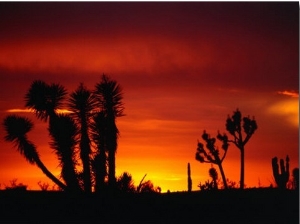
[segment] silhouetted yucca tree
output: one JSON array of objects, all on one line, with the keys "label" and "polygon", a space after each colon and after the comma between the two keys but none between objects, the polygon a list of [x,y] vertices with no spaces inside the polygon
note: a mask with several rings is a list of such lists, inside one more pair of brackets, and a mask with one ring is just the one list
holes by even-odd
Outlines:
[{"label": "silhouetted yucca tree", "polygon": [[44,174],[62,189],[66,189],[66,185],[60,181],[47,169],[40,159],[35,145],[30,141],[29,141],[27,137],[27,133],[33,128],[33,123],[27,118],[22,117],[15,115],[10,115],[5,118],[3,123],[6,133],[5,140],[11,142],[15,143],[17,149],[25,158],[30,164],[35,164],[41,169]]},{"label": "silhouetted yucca tree", "polygon": [[47,85],[44,81],[36,80],[31,85],[28,91],[25,96],[26,107],[33,110],[38,118],[42,120],[47,121],[49,116],[50,120],[56,117],[56,109],[62,109],[63,101],[66,97],[67,93],[66,89],[61,85],[57,84],[53,84]]},{"label": "silhouetted yucca tree", "polygon": [[219,132],[217,138],[222,141],[222,145],[223,155],[220,159],[220,153],[219,149],[215,146],[216,138],[211,138],[209,134],[207,134],[204,130],[202,137],[206,144],[205,145],[200,142],[198,142],[198,145],[196,155],[196,160],[197,160],[202,163],[210,163],[218,165],[222,178],[225,190],[226,189],[228,188],[224,171],[222,165],[222,163],[227,153],[228,147],[228,139],[226,134],[222,135]]},{"label": "silhouetted yucca tree", "polygon": [[75,168],[75,147],[77,143],[76,137],[78,133],[77,127],[75,123],[71,117],[66,115],[58,115],[55,120],[50,123],[49,131],[51,135],[52,141],[50,144],[55,151],[58,157],[60,164],[62,168],[61,175],[67,185],[69,191],[79,191],[80,187]]},{"label": "silhouetted yucca tree", "polygon": [[[59,114],[57,109],[66,109],[63,108],[67,93],[66,89],[62,85],[56,84],[48,84],[40,80],[34,81],[31,85],[25,96],[26,107],[34,111],[38,119],[48,122],[48,129],[51,140],[50,146],[55,150],[62,168],[61,176],[64,180],[66,185],[51,177],[61,188],[76,191],[81,189],[81,182],[83,179],[83,187],[85,192],[91,192],[94,179],[96,183],[95,186],[96,190],[104,189],[107,175],[107,163],[109,172],[108,181],[111,188],[116,188],[115,167],[115,156],[119,131],[116,125],[116,118],[123,115],[122,92],[120,86],[114,81],[103,75],[100,82],[96,84],[94,91],[90,91],[81,83],[76,90],[70,94],[67,105],[69,110],[69,114]],[[28,150],[35,150],[35,146],[31,142],[23,140],[20,136],[17,138],[6,137],[6,141],[15,141],[15,139],[19,142],[18,147],[22,147]],[[79,175],[76,170],[76,166],[80,164],[75,161],[78,154],[82,162],[83,172]],[[22,125],[22,119],[15,119],[15,126]],[[38,157],[35,155],[35,162],[40,167],[44,167],[39,162]],[[6,126],[8,133],[13,133],[13,130]],[[43,168],[47,175],[52,176]],[[29,130],[32,128],[28,127],[24,130]]]},{"label": "silhouetted yucca tree", "polygon": [[111,79],[105,75],[103,75],[100,83],[97,83],[95,93],[98,104],[101,110],[104,114],[107,120],[105,145],[108,152],[108,183],[111,189],[116,187],[115,166],[115,155],[117,148],[117,141],[119,133],[116,124],[116,118],[123,115],[123,111],[124,109],[122,101],[123,97],[122,90],[116,81]]},{"label": "silhouetted yucca tree", "polygon": [[96,102],[91,91],[89,90],[81,83],[75,91],[70,94],[69,103],[69,107],[72,112],[71,116],[75,119],[80,129],[79,135],[80,139],[80,156],[83,166],[83,172],[84,192],[91,192],[92,185],[91,178],[90,158],[91,152],[91,142],[89,133],[90,131],[91,121],[93,113],[96,108]]},{"label": "silhouetted yucca tree", "polygon": [[[53,83],[52,84],[48,84],[41,80],[37,80],[33,81],[30,87],[25,96],[26,107],[33,110],[38,118],[44,121],[49,121],[49,125],[48,129],[50,136],[53,141],[51,145],[55,150],[59,160],[62,167],[62,177],[66,182],[67,185],[70,190],[77,188],[74,178],[72,176],[75,171],[70,171],[71,166],[67,160],[66,156],[62,157],[58,156],[66,154],[65,148],[60,148],[61,145],[63,145],[62,141],[69,141],[69,139],[63,139],[62,137],[64,133],[60,132],[65,128],[69,127],[61,127],[60,121],[66,119],[58,116],[57,110],[63,108],[63,104],[66,97],[67,93],[66,89],[62,85]],[[65,161],[68,164],[64,164]]]},{"label": "silhouetted yucca tree", "polygon": [[244,174],[245,170],[244,168],[245,146],[257,129],[257,125],[255,120],[253,116],[252,120],[248,115],[248,117],[244,117],[242,118],[241,112],[237,109],[238,110],[234,111],[232,117],[228,116],[227,120],[226,121],[226,130],[233,136],[233,140],[228,140],[228,142],[231,142],[235,144],[240,151],[241,155],[241,162],[240,181],[240,189],[244,189]]}]

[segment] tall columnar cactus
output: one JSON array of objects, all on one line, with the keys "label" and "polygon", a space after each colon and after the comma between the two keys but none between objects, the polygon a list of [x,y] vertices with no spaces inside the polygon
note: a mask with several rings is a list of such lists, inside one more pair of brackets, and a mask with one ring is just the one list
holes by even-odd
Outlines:
[{"label": "tall columnar cactus", "polygon": [[189,162],[187,167],[188,181],[188,192],[191,192],[192,190],[192,184],[191,173],[190,164]]},{"label": "tall columnar cactus", "polygon": [[276,157],[272,158],[272,163],[273,175],[275,179],[276,185],[277,183],[278,188],[285,189],[288,181],[289,179],[289,158],[287,155],[286,159],[286,163],[284,166],[284,160],[282,159],[280,159],[280,174],[279,171],[278,158]]}]

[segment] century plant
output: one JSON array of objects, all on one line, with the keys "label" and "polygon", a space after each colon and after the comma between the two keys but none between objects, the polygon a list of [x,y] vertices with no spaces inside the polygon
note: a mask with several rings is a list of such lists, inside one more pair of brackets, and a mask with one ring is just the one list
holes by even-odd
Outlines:
[{"label": "century plant", "polygon": [[241,112],[237,109],[230,118],[230,116],[229,115],[226,121],[226,130],[233,136],[233,140],[228,140],[228,142],[233,142],[240,151],[241,162],[240,181],[240,189],[244,189],[244,180],[245,164],[244,160],[245,156],[245,146],[257,129],[257,125],[255,120],[253,116],[252,120],[248,115],[248,117],[244,117],[242,118]]},{"label": "century plant", "polygon": [[225,190],[226,189],[228,188],[224,171],[222,165],[222,163],[227,153],[228,149],[228,138],[226,134],[221,135],[219,132],[217,137],[221,142],[222,140],[222,150],[224,151],[222,156],[220,159],[220,153],[219,148],[215,146],[216,138],[211,138],[209,134],[207,134],[204,130],[202,137],[202,138],[206,143],[205,148],[203,143],[198,141],[198,145],[196,155],[196,160],[197,160],[202,163],[209,163],[218,165],[222,178]]}]

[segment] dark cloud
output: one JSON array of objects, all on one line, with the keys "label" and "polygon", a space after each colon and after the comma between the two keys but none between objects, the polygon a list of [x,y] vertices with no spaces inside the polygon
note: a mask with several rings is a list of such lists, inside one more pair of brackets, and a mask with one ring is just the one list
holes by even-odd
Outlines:
[{"label": "dark cloud", "polygon": [[228,34],[240,35],[254,32],[266,35],[285,37],[298,32],[294,29],[298,27],[298,3],[231,3],[175,2],[129,2],[105,2],[92,2],[87,3],[81,2],[49,2],[45,3],[37,2],[25,2],[21,3],[1,3],[0,12],[0,16],[1,20],[0,27],[3,33],[1,39],[7,38],[11,38],[15,39],[32,37],[37,38],[56,38],[68,35],[91,35],[108,36],[112,38],[115,35],[164,35],[187,38],[194,38],[195,35],[213,35],[217,37]]},{"label": "dark cloud", "polygon": [[[224,3],[182,2],[129,2],[107,3],[99,2],[88,3],[80,2],[51,2],[43,3],[39,2],[27,3],[0,3],[0,22],[2,49],[9,49],[2,55],[4,60],[11,59],[10,63],[18,68],[18,63],[28,64],[34,72],[46,73],[53,68],[59,73],[58,77],[65,77],[71,73],[82,73],[86,74],[97,71],[118,75],[125,74],[131,80],[144,86],[157,86],[168,82],[171,86],[182,85],[188,85],[189,81],[195,81],[207,85],[228,86],[228,88],[257,88],[269,90],[292,89],[297,89],[299,81],[298,74],[299,50],[298,17],[298,4],[289,2]],[[27,59],[33,54],[32,62]],[[11,55],[12,48],[15,53]],[[18,69],[24,69],[21,65]]]}]

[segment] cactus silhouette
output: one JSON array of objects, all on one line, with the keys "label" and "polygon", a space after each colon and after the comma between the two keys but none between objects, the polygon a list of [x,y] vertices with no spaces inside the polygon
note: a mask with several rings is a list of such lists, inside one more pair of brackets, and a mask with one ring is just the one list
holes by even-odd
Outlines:
[{"label": "cactus silhouette", "polygon": [[192,190],[192,184],[191,173],[190,164],[189,162],[187,167],[188,181],[188,192],[191,192]]},{"label": "cactus silhouette", "polygon": [[288,181],[289,179],[289,158],[287,155],[286,159],[286,163],[284,166],[284,160],[282,159],[280,159],[280,174],[279,171],[278,158],[276,157],[272,158],[272,165],[273,175],[275,179],[276,185],[277,183],[278,188],[283,189],[285,189]]},{"label": "cactus silhouette", "polygon": [[198,142],[198,145],[196,155],[196,160],[197,160],[202,163],[210,163],[218,165],[222,178],[224,184],[224,188],[226,189],[228,188],[226,180],[224,171],[222,165],[222,163],[226,155],[228,147],[228,139],[226,134],[222,135],[219,132],[217,138],[221,141],[223,142],[222,149],[225,151],[221,159],[219,155],[220,154],[219,150],[215,145],[216,140],[215,138],[211,138],[209,134],[207,134],[205,130],[201,138],[206,142],[206,150],[201,142]]}]

